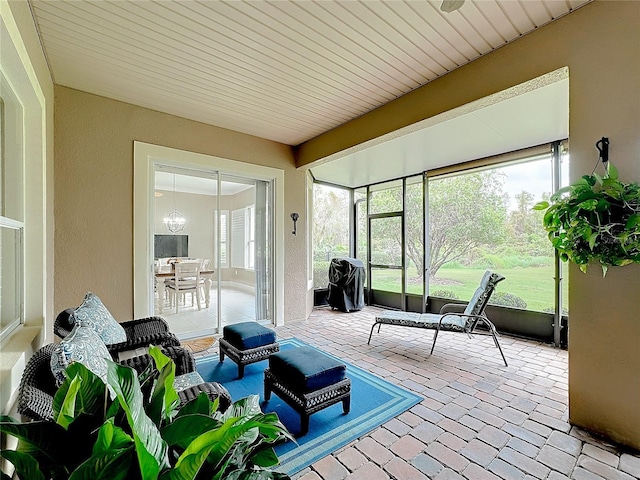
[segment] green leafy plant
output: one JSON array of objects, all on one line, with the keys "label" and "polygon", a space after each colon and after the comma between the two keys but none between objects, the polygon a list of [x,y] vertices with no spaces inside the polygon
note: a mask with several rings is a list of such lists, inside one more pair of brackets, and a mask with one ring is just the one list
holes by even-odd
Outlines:
[{"label": "green leafy plant", "polygon": [[[173,387],[176,365],[153,346],[150,351],[156,363],[139,376],[133,369],[109,361],[106,384],[80,363],[71,364],[66,371],[66,379],[54,397],[54,421],[21,423],[8,416],[0,416],[0,433],[18,438],[15,450],[1,450],[0,456],[14,465],[17,477],[23,480],[119,480],[130,479],[151,480],[288,479],[288,475],[268,470],[279,462],[273,448],[276,444],[293,439],[275,413],[262,413],[257,395],[237,401],[224,412],[218,411],[218,401],[211,402],[205,393],[180,408],[178,395]],[[3,473],[2,478],[11,478]]]},{"label": "green leafy plant", "polygon": [[635,183],[628,184],[619,181],[617,169],[608,162],[605,177],[595,173],[583,176],[578,182],[557,191],[548,202],[544,201],[533,206],[537,210],[545,210],[543,224],[548,233],[548,237],[563,261],[571,261],[578,265],[582,272],[586,272],[589,262],[599,262],[605,276],[609,266],[621,266],[633,263],[640,263],[640,186]]},{"label": "green leafy plant", "polygon": [[504,292],[494,292],[489,302],[490,304],[502,306],[513,307],[524,309],[527,307],[527,303],[520,297],[516,295],[510,293]]}]

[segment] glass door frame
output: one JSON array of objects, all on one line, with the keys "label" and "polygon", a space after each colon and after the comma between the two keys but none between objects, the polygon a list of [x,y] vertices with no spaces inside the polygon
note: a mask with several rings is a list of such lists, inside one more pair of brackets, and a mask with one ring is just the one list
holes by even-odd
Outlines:
[{"label": "glass door frame", "polygon": [[[204,330],[198,333],[206,334],[217,333],[222,329],[221,319],[222,299],[221,290],[222,270],[220,261],[221,253],[220,249],[221,207],[220,203],[221,191],[221,174],[218,170],[207,168],[194,168],[182,166],[178,166],[161,161],[153,161],[152,165],[154,180],[154,193],[157,188],[155,181],[156,173],[159,172],[169,173],[174,175],[200,177],[202,178],[209,177],[215,182],[215,188],[216,194],[212,195],[215,199],[216,206],[213,213],[212,224],[215,223],[213,230],[214,253],[215,261],[214,266],[215,272],[211,279],[211,283],[215,282],[216,286],[216,301],[215,324]],[[151,204],[150,217],[152,225],[151,236],[159,233],[156,229],[156,218],[157,220],[156,201]],[[155,307],[155,295],[152,287],[151,293],[154,306],[154,315],[156,314]],[[151,251],[151,262],[155,261],[155,256],[153,251]],[[173,195],[180,192],[175,190],[175,180]],[[157,302],[163,302],[163,298],[159,298]],[[173,207],[175,210],[175,199]],[[181,338],[179,333],[175,332]],[[158,314],[163,315],[160,311]]]},{"label": "glass door frame", "polygon": [[133,264],[134,316],[140,318],[153,315],[154,309],[153,286],[153,209],[155,178],[154,162],[179,168],[201,171],[217,171],[221,175],[229,175],[273,182],[273,230],[275,239],[273,251],[273,283],[274,311],[272,316],[275,326],[284,325],[284,188],[284,172],[280,169],[251,164],[135,141],[134,146]]}]

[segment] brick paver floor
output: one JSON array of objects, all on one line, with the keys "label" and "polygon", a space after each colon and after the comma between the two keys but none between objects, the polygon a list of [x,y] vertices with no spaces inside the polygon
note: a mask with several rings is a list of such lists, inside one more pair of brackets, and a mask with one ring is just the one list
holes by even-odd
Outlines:
[{"label": "brick paver floor", "polygon": [[[295,337],[414,392],[424,398],[422,402],[296,475],[296,480],[383,479],[468,479],[631,480],[640,478],[640,452],[630,451],[597,438],[568,424],[567,352],[538,342],[506,337],[500,339],[510,366],[505,367],[490,337],[477,336],[470,340],[463,334],[441,332],[433,356],[428,355],[432,339],[432,331],[383,325],[380,333],[374,333],[370,345],[366,343],[377,308],[367,307],[360,312],[344,313],[325,308],[315,309],[308,320],[276,328],[279,338]],[[217,344],[203,354],[217,353]]]}]

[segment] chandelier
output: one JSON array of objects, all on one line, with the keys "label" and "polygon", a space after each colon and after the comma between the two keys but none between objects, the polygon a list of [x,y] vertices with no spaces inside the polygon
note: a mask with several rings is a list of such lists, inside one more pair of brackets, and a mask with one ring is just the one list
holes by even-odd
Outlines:
[{"label": "chandelier", "polygon": [[182,231],[185,227],[186,221],[185,217],[180,213],[175,210],[175,186],[176,178],[175,180],[175,173],[173,176],[173,197],[174,209],[168,216],[163,219],[163,222],[167,227],[170,232],[175,233]]},{"label": "chandelier", "polygon": [[168,216],[163,219],[163,221],[167,227],[170,232],[175,233],[182,231],[185,228],[186,220],[182,214],[176,211],[172,211]]}]

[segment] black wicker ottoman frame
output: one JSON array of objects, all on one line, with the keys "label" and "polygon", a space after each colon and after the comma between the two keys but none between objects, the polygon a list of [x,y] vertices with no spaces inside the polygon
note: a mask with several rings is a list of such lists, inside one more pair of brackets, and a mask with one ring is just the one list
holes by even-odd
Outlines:
[{"label": "black wicker ottoman frame", "polygon": [[224,361],[225,354],[238,365],[238,378],[244,378],[244,366],[267,359],[272,354],[278,352],[280,348],[275,336],[275,332],[263,326],[256,322],[243,322],[241,323],[225,326],[223,330],[223,336],[219,341],[219,352],[220,362]]},{"label": "black wicker ottoman frame", "polygon": [[[348,414],[350,410],[351,381],[346,376],[346,366],[326,355],[310,347],[300,347],[295,349],[282,352],[275,355],[279,358],[270,357],[270,367],[264,371],[264,402],[270,401],[272,391],[276,394],[301,415],[301,436],[308,433],[310,415],[339,402],[343,402],[343,413]],[[316,370],[300,369],[296,364],[296,360],[305,357],[305,362],[316,363],[321,363]],[[283,368],[279,360],[284,357],[287,365]],[[297,359],[291,358],[291,354],[297,355]],[[335,382],[331,380],[341,378]],[[318,389],[314,387],[320,385]]]}]

